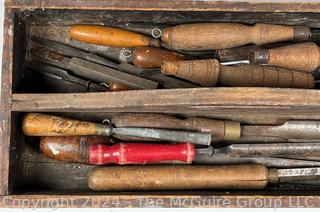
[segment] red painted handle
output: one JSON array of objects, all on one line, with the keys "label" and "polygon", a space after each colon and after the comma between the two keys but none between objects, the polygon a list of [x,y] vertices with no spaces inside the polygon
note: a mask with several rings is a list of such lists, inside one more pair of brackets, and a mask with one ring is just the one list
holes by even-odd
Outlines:
[{"label": "red painted handle", "polygon": [[191,163],[194,159],[195,155],[195,148],[193,144],[186,143],[184,144],[140,144],[120,143],[110,146],[101,144],[91,145],[89,148],[89,163],[97,165],[110,164],[142,164],[159,162],[170,161],[179,161],[187,163]]}]

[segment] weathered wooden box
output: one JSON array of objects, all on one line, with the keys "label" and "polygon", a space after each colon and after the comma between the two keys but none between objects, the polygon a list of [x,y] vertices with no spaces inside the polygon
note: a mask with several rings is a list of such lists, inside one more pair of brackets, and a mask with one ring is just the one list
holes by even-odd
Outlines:
[{"label": "weathered wooden box", "polygon": [[294,189],[288,186],[280,188],[272,188],[262,191],[184,191],[102,193],[92,192],[87,188],[85,174],[91,167],[77,164],[67,164],[47,159],[37,152],[37,140],[24,136],[21,131],[21,116],[28,111],[53,113],[86,120],[99,121],[121,112],[159,112],[189,116],[197,115],[201,116],[242,121],[243,123],[262,124],[277,124],[289,119],[320,119],[320,90],[256,88],[207,88],[137,91],[128,91],[108,93],[40,93],[46,89],[34,85],[41,84],[26,69],[26,51],[31,28],[46,26],[58,26],[79,23],[118,25],[129,23],[144,23],[162,26],[196,22],[238,22],[250,24],[258,22],[298,25],[320,28],[320,3],[310,3],[302,1],[298,3],[246,3],[235,1],[226,2],[185,0],[155,0],[61,1],[10,0],[6,2],[5,16],[3,58],[1,82],[1,96],[0,187],[0,206],[5,207],[176,207],[320,207],[320,187],[312,187],[308,186]]}]

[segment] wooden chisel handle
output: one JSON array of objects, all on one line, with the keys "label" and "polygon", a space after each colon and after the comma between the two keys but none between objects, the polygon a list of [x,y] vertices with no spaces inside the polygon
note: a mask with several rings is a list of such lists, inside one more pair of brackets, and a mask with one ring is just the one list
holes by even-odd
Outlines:
[{"label": "wooden chisel handle", "polygon": [[233,66],[223,66],[216,60],[211,59],[207,60],[194,60],[170,62],[166,61],[162,64],[161,71],[162,73],[179,77],[204,86],[214,86],[218,83],[228,86],[249,87],[271,87],[294,88],[313,88],[315,83],[312,74],[298,71],[285,69],[274,67],[266,67],[249,65]]},{"label": "wooden chisel handle", "polygon": [[188,130],[202,132],[208,132],[212,134],[212,139],[216,141],[221,140],[234,140],[239,139],[241,132],[240,122],[217,120],[205,118],[192,117],[185,119],[177,118],[169,115],[161,114],[146,114],[132,113],[128,113],[124,114],[115,115],[112,119],[112,123],[117,127],[135,127],[158,128],[169,129],[184,130]]},{"label": "wooden chisel handle", "polygon": [[303,43],[290,45],[269,49],[270,50],[264,49],[251,51],[249,55],[249,59],[250,63],[259,64],[264,64],[297,70],[308,72],[312,72],[320,66],[320,48],[316,44],[311,42],[306,42],[308,43]]},{"label": "wooden chisel handle", "polygon": [[119,47],[127,48],[141,46],[154,46],[159,47],[161,42],[157,39],[122,29],[111,27],[104,26],[84,25],[75,25],[71,26],[69,34],[71,38],[77,40],[88,43],[93,44],[106,46]]},{"label": "wooden chisel handle", "polygon": [[97,165],[112,164],[117,164],[121,165],[128,164],[135,164],[158,163],[164,162],[171,163],[175,162],[186,163],[191,163],[195,157],[195,149],[193,144],[185,143],[187,144],[154,144],[132,143],[118,143],[113,145],[97,144],[91,144],[88,142],[75,140],[75,139],[67,137],[63,137],[64,141],[56,137],[42,137],[40,144],[40,149],[43,154],[52,159],[73,162]]},{"label": "wooden chisel handle", "polygon": [[170,46],[176,49],[193,51],[191,50],[206,50],[230,48],[240,46],[251,43],[259,45],[284,41],[297,40],[307,40],[310,35],[310,29],[302,26],[290,26],[266,24],[255,24],[254,26],[250,26],[234,23],[203,23],[201,24],[188,24],[171,27],[165,29],[162,35],[162,40]]},{"label": "wooden chisel handle", "polygon": [[153,68],[160,68],[163,61],[176,61],[188,59],[192,59],[192,57],[176,53],[175,52],[159,48],[151,47],[136,47],[134,51],[132,60],[133,64],[141,68],[146,68],[144,69]]},{"label": "wooden chisel handle", "polygon": [[101,135],[110,136],[112,131],[110,126],[106,125],[93,123],[84,121],[80,121],[72,119],[55,116],[38,113],[28,113],[23,117],[22,128],[24,134],[30,136],[65,136],[88,135]]},{"label": "wooden chisel handle", "polygon": [[98,191],[118,191],[141,190],[179,190],[202,189],[261,189],[266,187],[269,181],[269,172],[265,165],[242,165],[220,166],[215,166],[195,165],[191,166],[187,165],[179,166],[171,165],[162,165],[160,166],[139,166],[117,167],[103,167],[93,169],[88,175],[89,188]]}]

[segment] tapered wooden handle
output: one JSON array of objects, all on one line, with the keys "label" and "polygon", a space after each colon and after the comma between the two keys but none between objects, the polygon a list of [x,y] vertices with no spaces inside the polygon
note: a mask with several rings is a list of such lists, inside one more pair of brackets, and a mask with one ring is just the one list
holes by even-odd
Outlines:
[{"label": "tapered wooden handle", "polygon": [[187,165],[183,166],[163,165],[161,166],[145,166],[111,167],[103,167],[92,170],[88,175],[89,188],[98,191],[118,191],[141,190],[177,190],[200,189],[261,189],[266,187],[269,181],[269,171],[264,165],[248,165],[226,166],[202,166],[198,165],[189,166]]},{"label": "tapered wooden handle", "polygon": [[27,113],[23,119],[22,128],[25,135],[32,136],[64,136],[87,135],[110,135],[110,131],[109,127],[101,124],[92,123],[90,122],[80,121],[72,119],[49,115],[37,113]]},{"label": "tapered wooden handle", "polygon": [[229,86],[244,87],[268,87],[291,88],[314,88],[315,82],[313,75],[310,73],[299,71],[267,66],[245,65],[239,66],[220,66],[219,83],[223,85]]},{"label": "tapered wooden handle", "polygon": [[249,87],[272,87],[295,88],[313,88],[315,83],[312,74],[298,71],[272,67],[265,67],[249,65],[235,66],[221,66],[217,60],[211,60],[195,60],[171,62],[164,62],[161,68],[161,72],[167,74],[171,74],[204,86],[213,86],[219,83],[226,86]]},{"label": "tapered wooden handle", "polygon": [[173,48],[184,50],[204,50],[230,48],[247,44],[252,43],[259,45],[296,39],[305,40],[310,36],[310,30],[306,27],[299,27],[265,24],[257,24],[253,26],[249,26],[241,24],[231,23],[205,23],[201,24],[191,24],[181,25],[174,27],[166,28],[161,37],[163,41]]},{"label": "tapered wooden handle", "polygon": [[118,47],[123,47],[127,48],[141,46],[160,46],[160,40],[156,39],[136,33],[132,32],[122,29],[111,27],[104,26],[84,25],[75,25],[70,27],[70,37],[73,39],[88,43],[107,46]]},{"label": "tapered wooden handle", "polygon": [[173,75],[180,78],[184,79],[203,86],[211,87],[216,85],[219,79],[220,67],[220,63],[216,60],[211,59],[209,60],[199,60],[177,61],[174,62],[170,61],[164,61],[161,67],[161,72],[167,75]]},{"label": "tapered wooden handle", "polygon": [[[195,149],[193,144],[185,143],[187,144],[154,144],[132,143],[119,143],[112,145],[101,144],[106,141],[102,138],[96,139],[92,139],[93,136],[68,136],[64,137],[41,137],[40,148],[41,152],[46,156],[53,159],[63,161],[97,165],[112,164],[117,164],[121,165],[128,164],[164,163],[174,163],[172,162],[190,163],[194,160],[195,154]],[[95,143],[100,142],[102,143]]]},{"label": "tapered wooden handle", "polygon": [[191,117],[186,119],[176,118],[176,117],[163,114],[146,114],[132,113],[128,113],[124,114],[115,115],[112,119],[112,123],[118,127],[136,127],[157,128],[170,129],[183,130],[187,130],[203,132],[211,132],[213,141],[226,140],[232,140],[239,139],[241,130],[240,122],[217,120],[205,118]]},{"label": "tapered wooden handle", "polygon": [[177,61],[186,59],[191,58],[171,51],[159,48],[151,47],[138,47],[134,49],[133,58],[133,64],[141,68],[160,68],[163,61]]},{"label": "tapered wooden handle", "polygon": [[280,67],[298,70],[302,71],[311,72],[320,66],[320,48],[316,44],[311,42],[306,42],[308,43],[303,43],[284,46],[282,47],[274,48],[267,50],[257,50],[250,52],[249,57],[250,62],[256,64],[267,64]]},{"label": "tapered wooden handle", "polygon": [[113,138],[102,136],[45,136],[41,137],[40,144],[40,151],[47,157],[57,160],[88,164],[88,146],[91,144],[112,144],[118,141]]}]

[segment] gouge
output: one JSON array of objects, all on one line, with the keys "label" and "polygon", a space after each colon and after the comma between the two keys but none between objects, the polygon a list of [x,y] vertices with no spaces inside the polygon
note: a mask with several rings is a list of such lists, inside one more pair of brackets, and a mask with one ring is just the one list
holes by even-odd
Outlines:
[{"label": "gouge", "polygon": [[127,136],[135,136],[145,138],[153,138],[168,141],[199,144],[202,145],[210,145],[211,141],[211,133],[202,133],[182,131],[175,130],[171,130],[148,128],[115,128],[110,125],[94,123],[55,116],[38,113],[28,113],[23,117],[22,127],[24,134],[30,136],[65,136],[88,135],[96,135],[111,136],[115,134]]},{"label": "gouge", "polygon": [[69,34],[71,38],[77,40],[88,43],[107,46],[118,47],[125,47],[127,48],[141,46],[153,46],[160,47],[160,40],[150,37],[119,28],[105,26],[83,25],[74,25],[70,27]]},{"label": "gouge", "polygon": [[224,120],[218,120],[207,118],[194,117],[184,118],[180,118],[164,114],[154,114],[150,113],[146,114],[142,113],[125,113],[121,114],[118,114],[112,117],[112,123],[117,127],[135,127],[158,128],[168,129],[185,130],[204,132],[211,132],[213,144],[220,141],[225,140],[232,143],[263,143],[268,142],[272,143],[277,142],[315,142],[320,141],[320,121],[314,120],[304,121],[306,120],[289,120],[282,124],[278,125],[240,125],[240,122]]},{"label": "gouge", "polygon": [[101,167],[91,170],[88,175],[88,180],[89,188],[96,191],[119,191],[142,190],[148,191],[151,190],[172,190],[217,189],[261,189],[265,188],[270,184],[276,184],[284,182],[295,182],[320,180],[320,168],[317,167],[313,168],[276,169],[269,169],[263,165],[231,165],[227,166],[193,165],[160,165],[154,166]]},{"label": "gouge", "polygon": [[310,35],[310,29],[303,26],[290,26],[266,24],[262,24],[258,23],[253,26],[249,26],[235,23],[202,23],[198,24],[186,24],[173,27],[165,28],[161,37],[162,41],[166,43],[170,46],[176,49],[193,51],[191,50],[206,50],[230,48],[244,45],[252,43],[257,45],[295,40],[307,40]]},{"label": "gouge", "polygon": [[283,46],[275,48],[267,49],[254,50],[249,53],[249,59],[250,63],[257,64],[267,64],[273,66],[275,66],[292,69],[308,72],[312,72],[320,66],[320,48],[316,44],[311,42],[303,43]]},{"label": "gouge", "polygon": [[313,88],[315,83],[312,74],[298,71],[271,67],[247,65],[235,66],[224,66],[214,59],[208,60],[199,60],[177,61],[164,61],[161,67],[161,72],[167,75],[172,75],[192,82],[204,86],[214,86],[219,83],[226,86],[247,87],[270,87],[293,88]]}]

